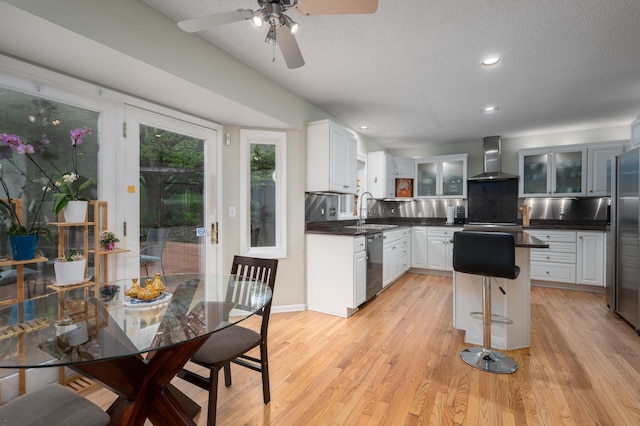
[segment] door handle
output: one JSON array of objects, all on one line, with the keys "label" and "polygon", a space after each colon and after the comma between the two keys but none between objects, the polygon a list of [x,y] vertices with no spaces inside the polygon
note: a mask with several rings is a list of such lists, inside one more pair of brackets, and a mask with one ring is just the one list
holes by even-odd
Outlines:
[{"label": "door handle", "polygon": [[218,223],[216,222],[211,224],[211,244],[214,245],[218,243]]}]

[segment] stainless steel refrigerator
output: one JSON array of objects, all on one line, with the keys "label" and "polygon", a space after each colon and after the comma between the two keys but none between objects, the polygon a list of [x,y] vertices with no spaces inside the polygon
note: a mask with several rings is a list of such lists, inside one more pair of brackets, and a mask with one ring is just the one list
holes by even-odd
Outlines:
[{"label": "stainless steel refrigerator", "polygon": [[612,163],[612,227],[615,233],[615,272],[614,287],[609,289],[609,294],[613,299],[612,309],[627,321],[640,333],[640,316],[639,312],[640,300],[639,284],[640,278],[640,206],[639,202],[640,188],[640,147],[636,147],[617,157]]}]

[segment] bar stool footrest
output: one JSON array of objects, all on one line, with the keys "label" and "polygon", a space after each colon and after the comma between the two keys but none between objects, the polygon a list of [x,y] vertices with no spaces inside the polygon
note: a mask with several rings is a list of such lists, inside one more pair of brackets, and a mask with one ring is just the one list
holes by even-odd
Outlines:
[{"label": "bar stool footrest", "polygon": [[[494,324],[504,324],[509,325],[514,324],[512,320],[506,317],[500,315],[494,314],[492,314],[492,318],[491,323]],[[484,319],[483,314],[483,312],[471,312],[469,315],[475,319],[482,320]]]}]

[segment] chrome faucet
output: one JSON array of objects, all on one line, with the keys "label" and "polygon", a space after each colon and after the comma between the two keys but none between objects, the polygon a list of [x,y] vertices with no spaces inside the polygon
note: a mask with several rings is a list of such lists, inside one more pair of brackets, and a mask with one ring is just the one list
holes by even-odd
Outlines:
[{"label": "chrome faucet", "polygon": [[364,226],[365,220],[362,213],[364,207],[367,212],[368,215],[368,208],[367,210],[364,203],[365,201],[365,195],[369,195],[370,200],[373,197],[371,193],[367,191],[368,192],[363,192],[363,194],[359,197],[360,199],[360,205],[358,221],[358,227],[361,228]]}]

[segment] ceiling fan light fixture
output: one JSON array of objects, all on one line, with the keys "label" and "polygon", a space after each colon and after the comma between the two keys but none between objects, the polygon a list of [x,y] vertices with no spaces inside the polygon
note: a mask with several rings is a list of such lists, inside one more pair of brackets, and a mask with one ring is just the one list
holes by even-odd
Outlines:
[{"label": "ceiling fan light fixture", "polygon": [[276,45],[276,36],[277,34],[276,29],[276,25],[272,23],[265,39],[265,42],[271,45]]},{"label": "ceiling fan light fixture", "polygon": [[281,20],[283,24],[284,25],[289,29],[292,34],[296,34],[298,32],[299,28],[299,24],[287,15],[283,14],[281,17]]},{"label": "ceiling fan light fixture", "polygon": [[264,22],[264,21],[261,16],[257,15],[253,15],[251,19],[253,24],[258,28],[260,28],[263,26]]},{"label": "ceiling fan light fixture", "polygon": [[262,8],[252,13],[251,19],[252,23],[258,28],[260,28],[263,26],[265,19],[265,10],[266,9]]}]

